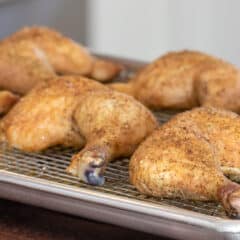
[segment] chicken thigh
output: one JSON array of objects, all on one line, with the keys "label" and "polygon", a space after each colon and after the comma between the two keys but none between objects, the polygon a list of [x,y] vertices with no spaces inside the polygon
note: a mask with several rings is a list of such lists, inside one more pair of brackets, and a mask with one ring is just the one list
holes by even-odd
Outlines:
[{"label": "chicken thigh", "polygon": [[114,89],[129,94],[133,96],[147,106],[153,109],[189,109],[201,105],[220,107],[238,112],[240,111],[240,84],[239,71],[232,65],[209,55],[195,51],[181,51],[179,52],[171,52],[161,57],[145,67],[138,73],[127,83],[114,83],[109,86]]},{"label": "chicken thigh", "polygon": [[195,85],[195,89],[199,104],[202,106],[210,106],[230,110],[235,112],[240,113],[240,74],[239,70],[232,66],[225,63],[222,66],[218,64],[213,64],[205,68],[196,78],[194,83]]},{"label": "chicken thigh", "polygon": [[221,166],[221,169],[225,175],[237,181],[240,181],[240,152],[239,148],[240,144],[240,118],[238,114],[229,111],[223,110],[218,109],[210,107],[201,107],[188,111],[178,114],[165,124],[169,126],[179,126],[186,127],[197,126],[201,132],[201,133],[216,149],[218,153]]},{"label": "chicken thigh", "polygon": [[112,91],[99,83],[93,81],[82,77],[57,77],[50,81],[42,82],[31,91],[16,104],[13,108],[3,119],[1,123],[1,129],[6,141],[9,145],[25,151],[40,151],[52,146],[59,145],[72,146],[80,148],[84,147],[79,153],[73,156],[71,165],[68,167],[67,171],[88,183],[95,185],[100,185],[104,183],[103,172],[105,167],[108,162],[120,156],[129,156],[135,149],[142,140],[156,128],[157,123],[151,112],[138,102],[131,97],[127,95]]},{"label": "chicken thigh", "polygon": [[14,44],[10,43],[4,44],[4,46],[0,44],[0,88],[21,94],[24,94],[30,90],[35,84],[55,75],[55,74],[43,51],[38,48],[37,46],[30,42],[24,41],[20,41]]},{"label": "chicken thigh", "polygon": [[207,141],[197,126],[192,125],[186,126],[173,125],[164,125],[157,130],[151,135],[140,145],[131,158],[129,169],[130,179],[131,183],[141,192],[148,195],[159,197],[199,200],[204,201],[217,201],[222,203],[227,213],[231,216],[239,216],[240,212],[240,186],[232,182],[224,176],[220,168],[220,160],[218,156],[218,152],[211,143]]},{"label": "chicken thigh", "polygon": [[100,81],[105,81],[110,80],[114,77],[120,72],[122,68],[119,64],[108,61],[100,60],[91,56],[87,50],[69,38],[66,37],[54,30],[46,27],[26,27],[6,38],[0,43],[3,44],[10,42],[17,42],[22,40],[29,41],[35,44],[44,51],[53,67],[56,72],[63,75],[76,74],[88,76]]}]

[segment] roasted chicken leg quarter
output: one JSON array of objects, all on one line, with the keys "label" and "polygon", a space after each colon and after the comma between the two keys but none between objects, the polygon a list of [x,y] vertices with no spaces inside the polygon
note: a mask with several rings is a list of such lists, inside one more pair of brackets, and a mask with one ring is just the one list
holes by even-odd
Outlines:
[{"label": "roasted chicken leg quarter", "polygon": [[114,89],[129,94],[133,96],[147,106],[153,109],[190,109],[197,106],[209,106],[218,107],[237,112],[240,112],[240,79],[239,70],[234,66],[219,59],[203,53],[195,51],[180,51],[178,52],[172,52],[163,56],[149,64],[141,70],[126,83],[114,83],[108,86]]},{"label": "roasted chicken leg quarter", "polygon": [[131,97],[127,95],[109,90],[108,88],[97,82],[81,77],[57,77],[50,81],[42,82],[19,101],[13,108],[3,119],[1,123],[2,131],[6,141],[9,145],[25,151],[40,151],[52,146],[58,145],[71,146],[83,148],[80,152],[73,156],[72,161],[67,171],[88,183],[95,185],[100,185],[104,183],[103,172],[108,162],[121,156],[130,156],[141,141],[147,137],[157,127],[157,122],[151,112],[138,102]]},{"label": "roasted chicken leg quarter", "polygon": [[231,216],[235,216],[239,217],[240,213],[240,186],[232,182],[223,175],[220,166],[220,161],[216,150],[213,145],[209,143],[201,133],[197,126],[189,125],[188,127],[176,126],[172,125],[164,125],[157,130],[142,143],[132,156],[129,169],[130,176],[130,180],[135,187],[142,193],[153,196],[171,198],[179,198],[184,200],[189,199],[205,201],[217,201],[222,203],[227,213]]},{"label": "roasted chicken leg quarter", "polygon": [[52,66],[56,73],[63,75],[80,75],[89,76],[97,80],[102,81],[106,81],[110,80],[116,76],[122,69],[121,65],[110,61],[99,59],[90,55],[87,49],[70,39],[64,36],[58,32],[52,29],[45,27],[35,26],[37,27],[26,27],[20,30],[8,37],[2,40],[1,44],[3,45],[10,42],[15,43],[22,40],[31,42],[41,49],[47,56]]}]

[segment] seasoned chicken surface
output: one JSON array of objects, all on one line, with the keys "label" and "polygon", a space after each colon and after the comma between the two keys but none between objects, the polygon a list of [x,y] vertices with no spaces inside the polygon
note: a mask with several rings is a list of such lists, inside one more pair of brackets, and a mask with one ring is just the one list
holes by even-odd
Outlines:
[{"label": "seasoned chicken surface", "polygon": [[239,216],[240,210],[240,186],[232,182],[223,175],[220,166],[220,161],[217,149],[202,135],[201,131],[198,127],[193,125],[185,126],[180,126],[172,124],[162,126],[151,135],[140,145],[131,158],[129,169],[130,179],[131,183],[142,193],[153,196],[171,198],[179,198],[184,200],[189,199],[205,201],[216,201],[221,202],[228,214],[232,216]]},{"label": "seasoned chicken surface", "polygon": [[195,80],[195,86],[196,92],[200,105],[207,106],[211,106],[224,109],[229,110],[240,113],[240,103],[239,99],[240,95],[240,77],[239,70],[232,66],[227,64],[220,66],[212,64],[212,66],[208,66],[205,70],[201,72]]},{"label": "seasoned chicken surface", "polygon": [[84,147],[79,153],[73,156],[72,162],[67,171],[84,181],[96,185],[102,185],[104,179],[102,174],[107,163],[116,158],[122,156],[128,156],[133,152],[140,142],[156,128],[157,122],[149,110],[131,97],[127,95],[112,91],[99,83],[93,81],[82,77],[57,77],[50,81],[42,82],[31,91],[16,104],[13,108],[3,119],[1,123],[2,132],[9,145],[25,151],[40,151],[52,146],[59,145],[72,146],[80,148]]},{"label": "seasoned chicken surface", "polygon": [[55,74],[43,51],[31,42],[24,41],[20,41],[14,44],[10,43],[4,44],[4,46],[0,44],[0,88],[21,94],[28,92],[35,84],[55,75]]},{"label": "seasoned chicken surface", "polygon": [[197,126],[203,136],[216,148],[221,166],[222,171],[228,176],[235,180],[240,181],[240,153],[239,149],[240,143],[240,119],[239,115],[229,111],[223,110],[218,109],[210,107],[201,107],[188,111],[178,114],[169,121],[166,125],[173,126],[179,126],[186,127]]},{"label": "seasoned chicken surface", "polygon": [[84,92],[98,89],[104,89],[104,86],[96,82],[80,77],[56,77],[51,79],[51,81],[44,81],[37,86],[24,97],[19,102],[5,117],[2,122],[7,139],[9,144],[26,151],[39,151],[51,146],[59,144],[78,147],[83,145],[83,140],[74,127],[74,121],[72,121],[72,116],[81,96]]},{"label": "seasoned chicken surface", "polygon": [[110,85],[110,87],[122,92],[130,94],[147,106],[153,109],[163,109],[167,108],[178,109],[189,109],[201,105],[205,105],[219,107],[238,112],[240,112],[240,84],[239,71],[232,65],[209,55],[195,51],[182,51],[178,52],[173,52],[166,54],[144,68],[127,83],[115,83]]},{"label": "seasoned chicken surface", "polygon": [[0,43],[4,44],[10,42],[17,42],[23,40],[32,42],[44,51],[53,67],[56,72],[63,75],[76,74],[90,76],[100,81],[105,81],[110,80],[118,74],[121,70],[121,66],[115,63],[98,59],[91,56],[87,50],[69,38],[66,37],[54,30],[46,27],[26,27],[6,38]]}]

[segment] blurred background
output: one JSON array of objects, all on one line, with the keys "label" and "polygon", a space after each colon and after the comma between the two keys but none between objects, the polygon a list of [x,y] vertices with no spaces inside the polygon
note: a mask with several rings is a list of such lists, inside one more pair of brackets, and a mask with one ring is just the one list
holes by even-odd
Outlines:
[{"label": "blurred background", "polygon": [[191,49],[200,50],[223,58],[240,66],[240,1],[236,0],[203,0],[199,1],[187,0],[124,0],[118,1],[106,0],[3,0],[0,3],[0,37],[3,37],[26,25],[32,25],[36,24],[45,25],[56,28],[75,40],[81,42],[97,52],[149,61],[170,50]]}]

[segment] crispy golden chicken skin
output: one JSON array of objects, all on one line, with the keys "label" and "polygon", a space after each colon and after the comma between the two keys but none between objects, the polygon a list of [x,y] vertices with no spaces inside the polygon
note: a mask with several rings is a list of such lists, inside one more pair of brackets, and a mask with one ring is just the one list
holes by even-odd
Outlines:
[{"label": "crispy golden chicken skin", "polygon": [[194,83],[195,85],[195,89],[199,104],[203,106],[211,106],[224,109],[229,110],[240,113],[240,73],[238,69],[229,64],[223,63],[224,64],[212,64],[211,66],[207,66],[196,78]]},{"label": "crispy golden chicken skin", "polygon": [[129,169],[130,179],[131,183],[142,193],[153,196],[171,198],[179,198],[185,200],[189,199],[205,201],[216,201],[221,202],[227,212],[231,216],[239,216],[240,212],[240,186],[227,179],[223,174],[220,167],[220,160],[218,157],[217,151],[211,143],[208,142],[202,134],[200,129],[196,126],[191,125],[187,126],[180,126],[172,124],[162,126],[151,135],[140,145],[131,158]]},{"label": "crispy golden chicken skin", "polygon": [[106,165],[110,161],[121,156],[129,156],[133,152],[140,142],[156,128],[157,122],[150,111],[130,96],[109,90],[108,88],[97,82],[81,77],[57,77],[50,81],[42,82],[21,99],[1,121],[1,128],[6,141],[9,145],[25,151],[40,151],[52,146],[59,145],[79,147],[80,148],[84,147],[79,153],[73,156],[71,165],[66,170],[89,184],[99,185],[103,184],[104,179],[102,175]]},{"label": "crispy golden chicken skin", "polygon": [[[147,106],[153,109],[189,109],[201,105],[220,107],[238,112],[240,111],[239,88],[240,84],[239,71],[232,65],[221,60],[203,53],[195,51],[180,51],[166,54],[148,65],[138,73],[127,83],[115,83],[110,85],[110,87],[116,90],[130,94]],[[236,98],[233,102],[233,96]]]},{"label": "crispy golden chicken skin", "polygon": [[3,45],[0,44],[0,88],[4,89],[21,94],[24,94],[30,90],[35,84],[55,75],[55,74],[47,58],[42,50],[32,43],[27,41],[20,41],[14,44],[10,43],[7,43]]},{"label": "crispy golden chicken skin", "polygon": [[203,136],[216,148],[219,159],[223,173],[228,176],[235,180],[240,181],[240,153],[239,149],[240,143],[240,118],[238,114],[229,111],[223,110],[218,109],[210,107],[201,107],[188,111],[178,114],[165,124],[171,126],[175,125],[184,127],[187,126],[197,126]]},{"label": "crispy golden chicken skin", "polygon": [[31,42],[35,44],[44,51],[53,67],[56,72],[63,75],[69,75],[76,74],[88,76],[92,77],[100,81],[105,81],[110,80],[116,76],[122,69],[120,65],[108,61],[100,60],[91,56],[87,50],[69,38],[64,36],[58,32],[52,29],[45,27],[35,26],[37,27],[26,27],[20,30],[8,37],[3,40],[2,43],[3,44],[7,42],[17,42],[21,40],[26,40]]},{"label": "crispy golden chicken skin", "polygon": [[81,147],[84,141],[78,131],[75,127],[73,119],[73,114],[80,99],[84,93],[98,89],[104,89],[104,86],[96,82],[80,77],[55,77],[50,80],[42,82],[23,97],[20,100],[15,106],[2,120],[2,125],[5,132],[6,138],[10,145],[26,151],[40,151],[52,146],[60,144],[68,146],[72,146]]}]

